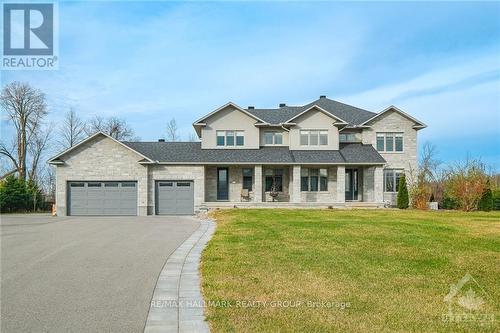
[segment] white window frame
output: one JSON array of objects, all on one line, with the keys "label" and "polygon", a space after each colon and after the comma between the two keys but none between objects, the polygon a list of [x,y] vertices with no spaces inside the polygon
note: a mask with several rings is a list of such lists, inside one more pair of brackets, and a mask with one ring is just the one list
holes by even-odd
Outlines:
[{"label": "white window frame", "polygon": [[[282,146],[284,138],[283,137],[283,133],[279,131],[264,131],[263,139],[265,145],[269,146],[270,145],[275,145]],[[272,143],[267,143],[266,140],[266,134],[271,134],[272,136]],[[277,135],[281,136],[281,143],[276,143],[276,139]]]},{"label": "white window frame", "polygon": [[[357,143],[361,142],[360,138],[356,135],[358,133],[339,133],[339,143]],[[354,140],[349,140],[348,137],[350,136],[354,137]],[[342,138],[345,138],[345,140],[342,140]]]},{"label": "white window frame", "polygon": [[[219,147],[244,147],[245,145],[245,138],[244,131],[242,130],[216,130],[216,146]],[[220,137],[224,137],[224,144],[219,146],[218,142],[218,138]],[[238,145],[237,142],[237,138],[239,137],[243,137],[243,145]],[[228,145],[228,137],[232,137],[233,143],[232,145]]]},{"label": "white window frame", "polygon": [[[329,135],[328,130],[322,129],[306,129],[304,130],[300,130],[299,133],[299,142],[300,146],[312,146],[317,147],[324,146],[328,146],[329,142]],[[317,144],[311,144],[311,138],[312,136],[317,137]],[[326,142],[325,144],[321,144],[321,137],[322,135],[326,135]],[[303,144],[302,141],[302,137],[303,135],[307,135],[307,144]]]},{"label": "white window frame", "polygon": [[[404,153],[404,133],[402,132],[378,132],[376,133],[375,146],[376,150],[380,152],[387,153]],[[396,151],[396,137],[401,138],[402,140],[402,150],[400,151]],[[383,138],[383,146],[384,144],[383,150],[379,150],[378,147],[378,138]],[[391,143],[392,141],[392,150],[387,150],[387,143],[389,138],[392,138]]]}]

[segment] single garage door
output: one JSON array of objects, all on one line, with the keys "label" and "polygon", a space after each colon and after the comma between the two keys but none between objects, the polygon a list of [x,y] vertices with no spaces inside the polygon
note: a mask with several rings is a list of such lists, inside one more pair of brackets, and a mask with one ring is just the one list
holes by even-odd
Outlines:
[{"label": "single garage door", "polygon": [[194,213],[194,183],[191,181],[156,181],[156,215],[189,215]]},{"label": "single garage door", "polygon": [[69,182],[68,187],[68,215],[137,215],[137,183],[132,181],[122,182],[116,182],[93,181],[91,182]]}]

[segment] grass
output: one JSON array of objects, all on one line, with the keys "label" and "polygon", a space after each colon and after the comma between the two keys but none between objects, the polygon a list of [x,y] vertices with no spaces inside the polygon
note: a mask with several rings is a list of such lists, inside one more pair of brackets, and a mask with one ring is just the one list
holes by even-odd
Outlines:
[{"label": "grass", "polygon": [[[202,256],[202,286],[205,300],[213,303],[205,309],[212,331],[217,332],[320,332],[343,331],[371,332],[388,331],[412,332],[469,331],[497,331],[498,325],[500,290],[500,213],[429,212],[388,210],[255,210],[236,209],[216,211],[213,216],[217,221],[217,231]],[[443,299],[450,290],[450,285],[458,282],[466,273],[470,273],[484,291],[471,281],[467,286],[485,301],[480,309],[469,313],[495,315],[495,321],[475,320],[464,322],[444,323],[442,317],[448,309]],[[454,303],[453,313],[464,313],[463,308]],[[290,301],[280,305],[278,301]],[[314,308],[309,302],[316,302]]]}]

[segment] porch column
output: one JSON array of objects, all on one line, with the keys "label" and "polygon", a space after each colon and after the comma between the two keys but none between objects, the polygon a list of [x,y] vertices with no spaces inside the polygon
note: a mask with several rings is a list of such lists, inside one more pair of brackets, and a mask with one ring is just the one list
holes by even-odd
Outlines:
[{"label": "porch column", "polygon": [[301,193],[300,189],[301,189],[300,183],[301,171],[301,166],[299,165],[293,165],[292,180],[292,188],[288,190],[292,191],[291,192],[291,202],[296,203],[300,203],[301,201]]},{"label": "porch column", "polygon": [[345,203],[345,166],[339,166],[341,165],[337,166],[337,185],[336,202],[343,203]]},{"label": "porch column", "polygon": [[254,190],[253,188],[254,196],[254,202],[262,202],[262,187],[263,189],[262,182],[262,165],[255,165],[254,170]]},{"label": "porch column", "polygon": [[374,172],[374,201],[378,203],[383,203],[384,199],[383,198],[383,191],[384,193],[383,184],[383,167],[381,166],[376,166]]}]

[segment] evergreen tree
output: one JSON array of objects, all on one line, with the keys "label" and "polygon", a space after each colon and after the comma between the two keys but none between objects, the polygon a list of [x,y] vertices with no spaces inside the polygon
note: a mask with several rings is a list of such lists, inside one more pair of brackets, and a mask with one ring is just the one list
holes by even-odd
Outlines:
[{"label": "evergreen tree", "polygon": [[399,182],[398,192],[397,199],[397,207],[401,209],[405,209],[408,208],[409,204],[409,198],[405,175],[402,175],[402,176]]},{"label": "evergreen tree", "polygon": [[488,181],[486,190],[484,192],[479,202],[478,206],[478,210],[485,211],[490,211],[493,209],[494,205],[493,193],[492,193],[489,181]]}]

